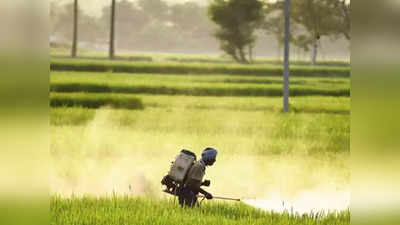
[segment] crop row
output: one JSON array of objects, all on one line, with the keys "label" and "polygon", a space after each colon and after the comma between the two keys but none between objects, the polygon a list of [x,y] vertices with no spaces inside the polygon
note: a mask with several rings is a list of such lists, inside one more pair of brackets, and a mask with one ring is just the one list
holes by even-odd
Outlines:
[{"label": "crop row", "polygon": [[[239,76],[230,78],[228,75],[211,75],[207,76],[185,75],[187,76],[153,74],[149,75],[141,74],[123,74],[84,72],[53,72],[50,78],[50,88],[52,92],[80,92],[103,93],[139,93],[173,95],[212,96],[282,96],[282,78],[248,77]],[[350,90],[349,80],[345,78],[293,78],[291,81],[290,92],[291,96],[323,95],[326,96],[350,96]]]},{"label": "crop row", "polygon": [[[282,109],[282,99],[274,97],[270,98],[258,97],[246,98],[248,97],[222,97],[204,96],[200,97],[190,96],[180,96],[158,95],[138,94],[134,95],[128,94],[78,93],[53,93],[50,94],[50,101],[53,107],[69,106],[88,108],[96,108],[98,107],[87,107],[94,103],[89,102],[91,101],[97,102],[106,97],[113,100],[110,102],[119,102],[118,107],[108,104],[112,108],[129,108],[129,104],[124,105],[120,100],[123,99],[132,99],[137,98],[141,100],[144,108],[159,108],[169,110],[179,109],[192,110],[222,110],[245,111],[259,111],[280,112]],[[294,112],[305,113],[323,113],[349,115],[350,111],[350,105],[349,98],[345,97],[338,97],[307,96],[305,97],[295,97],[290,99],[290,110]],[[66,115],[71,116],[71,124],[82,124],[92,119],[93,113],[83,113],[84,109],[79,110],[75,108],[75,110],[64,108],[65,109],[52,111],[52,123],[58,124],[58,117],[62,119]],[[81,99],[85,99],[86,104],[77,104]],[[64,104],[59,101],[72,102],[72,104]],[[100,107],[107,104],[102,103]]]},{"label": "crop row", "polygon": [[[77,60],[71,59],[56,59],[52,58],[50,67],[52,71],[86,71],[105,72],[128,73],[148,73],[171,74],[219,74],[242,75],[269,76],[282,76],[283,71],[282,66],[268,65],[248,65],[226,64],[213,64],[189,63],[185,64],[177,63],[165,63],[143,62],[114,61],[81,59]],[[318,66],[311,67],[309,66],[291,66],[291,76],[310,77],[350,77],[350,68],[346,67]]]},{"label": "crop row", "polygon": [[[128,86],[123,84],[117,85],[112,84],[88,83],[52,83],[49,89],[53,92],[79,92],[102,93],[141,93],[154,94],[177,95],[204,96],[282,96],[282,90],[281,86],[250,87],[252,86],[245,87],[213,86],[209,87],[199,86],[186,87],[158,85],[156,84]],[[308,96],[312,95],[329,96],[350,96],[350,91],[348,88],[326,89],[315,87],[299,87],[294,86],[290,88],[290,96]]]},{"label": "crop row", "polygon": [[[190,83],[202,83],[206,86],[211,86],[225,84],[223,85],[232,84],[237,84],[241,86],[252,84],[280,84],[282,87],[283,81],[282,77],[254,76],[247,75],[229,76],[231,75],[215,74],[206,75],[188,74],[183,76],[174,74],[137,74],[121,73],[99,72],[78,72],[66,71],[62,72],[58,71],[56,72],[52,72],[50,77],[52,82],[81,82],[112,83],[137,84],[157,83],[160,84],[172,84],[177,85],[185,83],[185,85],[190,85]],[[326,88],[343,86],[341,87],[350,87],[350,79],[346,78],[312,77],[294,77],[290,79],[290,85],[316,86]]]},{"label": "crop row", "polygon": [[[154,61],[168,61],[184,63],[218,63],[231,64],[236,63],[232,58],[225,56],[216,56],[196,54],[182,54],[160,53],[119,53],[115,58],[119,60],[132,61],[145,61],[149,62]],[[108,53],[104,52],[94,52],[81,50],[79,53],[79,59],[96,59],[109,60]],[[345,60],[331,59],[326,60],[317,60],[316,65],[337,66],[349,66],[350,62]],[[277,64],[282,65],[282,59],[274,58],[266,58],[258,57],[252,61],[255,64]],[[52,48],[50,50],[50,55],[55,58],[69,58],[70,52],[69,50]],[[302,59],[293,59],[290,61],[291,65],[310,65],[310,61]]]},{"label": "crop row", "polygon": [[[237,63],[233,60],[228,58],[204,57],[188,57],[170,56],[165,58],[167,60],[176,62],[187,63]],[[320,60],[316,62],[316,65],[327,66],[349,66],[349,62],[345,61],[333,60]],[[260,59],[262,58],[253,60],[253,64],[265,64],[282,65],[282,60],[278,59]],[[310,61],[306,60],[291,60],[290,64],[293,65],[310,65]]]},{"label": "crop row", "polygon": [[112,108],[137,109],[143,109],[144,107],[141,99],[135,97],[124,95],[101,94],[95,95],[91,95],[83,93],[76,93],[72,95],[65,95],[52,93],[50,97],[50,107],[77,107],[94,108],[98,108],[107,106]]}]

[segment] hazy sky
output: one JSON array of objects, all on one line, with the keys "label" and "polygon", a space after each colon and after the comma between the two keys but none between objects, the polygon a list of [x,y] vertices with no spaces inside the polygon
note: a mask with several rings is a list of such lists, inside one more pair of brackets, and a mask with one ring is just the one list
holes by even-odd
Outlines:
[{"label": "hazy sky", "polygon": [[[79,2],[81,9],[85,11],[86,13],[97,16],[101,14],[101,9],[106,5],[110,4],[112,0],[79,0]],[[206,3],[210,0],[164,0],[165,2],[170,3],[176,3],[191,2],[195,2],[201,4],[208,4]],[[73,0],[49,0],[50,2],[67,3],[73,2]],[[135,0],[128,0],[131,1],[137,1]]]}]

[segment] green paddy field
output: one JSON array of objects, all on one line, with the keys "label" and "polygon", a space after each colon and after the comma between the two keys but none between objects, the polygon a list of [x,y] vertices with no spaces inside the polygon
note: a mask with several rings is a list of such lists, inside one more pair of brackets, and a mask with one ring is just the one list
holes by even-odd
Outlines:
[{"label": "green paddy field", "polygon": [[51,210],[52,224],[314,224],[350,224],[350,212],[346,210],[334,213],[318,212],[302,215],[261,210],[246,204],[217,201],[206,201],[200,209],[182,209],[161,192],[160,180],[167,172],[171,161],[182,148],[189,149],[200,155],[202,149],[208,146],[215,146],[220,151],[215,166],[207,169],[206,177],[211,180],[210,192],[217,195],[236,197],[246,199],[267,199],[279,192],[280,196],[294,198],[305,191],[331,193],[349,190],[350,116],[350,70],[346,64],[328,63],[319,66],[293,65],[291,84],[290,113],[282,114],[282,79],[279,66],[274,64],[238,65],[231,63],[202,61],[193,56],[193,61],[176,60],[172,62],[115,60],[55,58],[51,60],[50,91],[50,116],[52,169],[51,178]]}]

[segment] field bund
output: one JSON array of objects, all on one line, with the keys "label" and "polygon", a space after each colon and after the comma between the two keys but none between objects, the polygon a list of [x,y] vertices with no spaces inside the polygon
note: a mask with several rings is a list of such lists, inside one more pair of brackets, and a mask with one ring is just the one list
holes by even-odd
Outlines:
[{"label": "field bund", "polygon": [[[282,66],[276,65],[247,65],[229,64],[195,63],[171,63],[159,62],[155,63],[151,62],[108,61],[108,60],[81,59],[67,59],[53,58],[50,62],[50,69],[53,71],[75,71],[98,72],[131,73],[147,73],[170,74],[218,74],[241,75],[266,76],[282,76],[283,72]],[[313,66],[315,67],[295,65],[290,67],[291,71],[291,76],[296,77],[350,77],[350,68],[341,66]]]}]

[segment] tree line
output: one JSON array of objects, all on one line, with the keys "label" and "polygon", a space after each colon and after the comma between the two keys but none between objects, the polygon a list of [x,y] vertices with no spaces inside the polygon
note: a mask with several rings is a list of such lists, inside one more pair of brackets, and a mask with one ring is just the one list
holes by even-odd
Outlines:
[{"label": "tree line", "polygon": [[[251,62],[252,50],[257,39],[255,35],[255,31],[261,29],[275,36],[277,41],[278,45],[282,45],[284,38],[284,11],[285,1],[277,1],[273,3],[267,2],[260,0],[213,0],[208,9],[209,16],[218,26],[215,36],[220,40],[220,45],[221,49],[234,58],[237,62],[246,63]],[[343,36],[350,41],[350,3],[343,0],[295,0],[291,5],[290,24],[291,22],[290,40],[294,45],[308,52],[311,48],[311,64],[315,64],[317,56],[317,52],[319,41],[322,36]]]},{"label": "tree line", "polygon": [[[62,5],[52,2],[50,6],[50,13],[52,25],[51,33],[72,42],[72,56],[76,56],[77,46],[77,41],[108,47],[110,58],[114,57],[117,48],[144,51],[148,48],[157,49],[161,52],[177,48],[198,49],[200,52],[203,46],[218,47],[237,62],[252,63],[252,54],[260,35],[274,35],[277,44],[281,46],[283,42],[284,22],[284,1],[280,0],[272,3],[266,0],[212,0],[208,6],[202,6],[192,2],[168,4],[162,0],[140,0],[133,2],[126,0],[110,0],[110,4],[102,9],[102,13],[99,18],[85,13],[80,9],[78,0],[74,0],[68,4]],[[291,39],[292,44],[310,54],[311,63],[315,63],[320,37],[327,36],[334,38],[343,37],[350,41],[350,2],[343,0],[300,0],[292,2],[291,17]]]},{"label": "tree line", "polygon": [[[148,49],[159,49],[160,52],[166,52],[184,48],[201,51],[204,45],[212,46],[218,49],[217,42],[210,34],[214,28],[212,23],[207,17],[207,8],[191,2],[168,5],[163,0],[140,0],[135,3],[127,0],[124,0],[115,2],[115,49],[128,49],[140,51],[145,51]],[[103,8],[100,17],[96,17],[86,14],[81,8],[77,11],[78,17],[77,30],[79,42],[91,44],[102,47],[107,46],[110,42],[110,37],[112,0],[110,0],[110,5]],[[51,4],[52,35],[65,39],[64,42],[71,43],[73,35],[74,2],[68,4],[62,5],[55,3]]]}]

